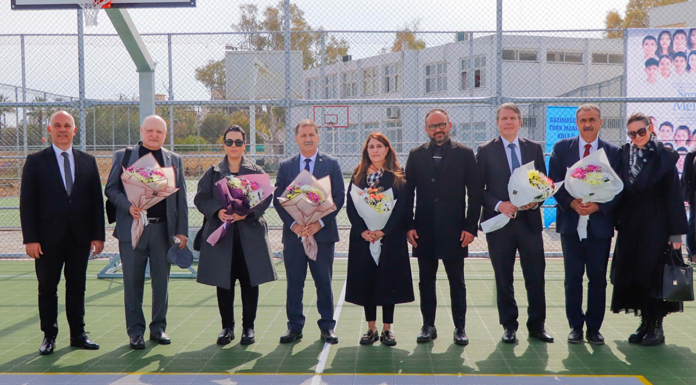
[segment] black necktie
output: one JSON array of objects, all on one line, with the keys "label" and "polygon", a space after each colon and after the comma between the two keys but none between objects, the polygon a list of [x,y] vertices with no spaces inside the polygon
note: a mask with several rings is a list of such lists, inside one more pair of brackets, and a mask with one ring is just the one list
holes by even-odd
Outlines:
[{"label": "black necktie", "polygon": [[64,160],[64,174],[66,191],[70,196],[73,185],[73,181],[71,168],[70,166],[69,155],[66,151],[61,154],[63,156]]},{"label": "black necktie", "polygon": [[304,169],[310,172],[311,174],[310,164],[312,160],[308,158],[304,160],[305,164],[305,165]]},{"label": "black necktie", "polygon": [[439,165],[442,159],[442,147],[440,146],[435,146],[434,148],[433,159],[435,163],[436,166],[440,166]]}]

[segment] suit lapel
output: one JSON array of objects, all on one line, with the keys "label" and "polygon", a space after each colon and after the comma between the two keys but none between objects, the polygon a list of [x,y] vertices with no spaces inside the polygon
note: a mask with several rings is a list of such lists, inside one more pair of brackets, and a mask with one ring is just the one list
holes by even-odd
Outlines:
[{"label": "suit lapel", "polygon": [[84,171],[81,163],[83,159],[81,154],[73,148],[72,150],[74,162],[74,167],[75,169],[73,177],[73,190],[75,190],[75,188],[79,182],[83,179],[81,173]]},{"label": "suit lapel", "polygon": [[505,170],[503,174],[509,179],[511,176],[511,172],[506,151],[502,140],[499,135],[495,140],[494,144],[495,156],[502,165],[501,167]]},{"label": "suit lapel", "polygon": [[162,147],[161,150],[162,150],[163,160],[165,164],[161,166],[164,167],[171,167],[172,165],[171,155],[170,151],[169,151]]},{"label": "suit lapel", "polygon": [[434,160],[432,154],[432,147],[431,149],[432,142],[427,142],[423,147],[425,151],[422,151],[424,160],[423,158],[421,161],[422,164],[426,165],[427,169],[428,175],[436,175],[435,169],[435,165]]},{"label": "suit lapel", "polygon": [[529,142],[525,139],[521,137],[518,137],[518,141],[520,145],[520,154],[522,159],[521,162],[520,166],[524,165],[535,160],[534,155],[530,150]]},{"label": "suit lapel", "polygon": [[299,169],[300,165],[300,154],[296,154],[293,159],[292,157],[290,175],[289,181],[292,182],[298,175],[300,171]]},{"label": "suit lapel", "polygon": [[57,160],[56,153],[52,146],[44,150],[45,160],[49,167],[50,172],[64,192],[67,194],[63,180]]},{"label": "suit lapel", "polygon": [[139,157],[139,152],[140,144],[138,144],[134,146],[130,154],[129,160],[127,164],[130,166],[138,160],[140,156]]},{"label": "suit lapel", "polygon": [[317,152],[317,154],[313,171],[313,175],[318,179],[321,178],[324,167],[324,159],[323,155],[319,152]]},{"label": "suit lapel", "polygon": [[[579,149],[579,137],[574,137],[570,142],[568,150],[569,151],[568,158],[567,156],[568,161],[566,167],[570,167],[580,160]],[[601,141],[600,144],[601,146]]]}]

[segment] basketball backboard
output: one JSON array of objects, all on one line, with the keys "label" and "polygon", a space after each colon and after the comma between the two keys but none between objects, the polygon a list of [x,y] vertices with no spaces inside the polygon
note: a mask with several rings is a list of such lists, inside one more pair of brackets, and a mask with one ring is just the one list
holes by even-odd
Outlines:
[{"label": "basketball backboard", "polygon": [[[349,106],[342,106],[334,105],[332,106],[313,106],[313,119],[318,126],[321,127],[348,128],[349,124]],[[321,114],[323,109],[323,115]]]},{"label": "basketball backboard", "polygon": [[[86,1],[74,0],[11,0],[11,6],[13,10],[28,10],[51,9],[76,9],[80,8],[80,4]],[[137,8],[182,7],[196,7],[196,0],[111,0],[111,4],[110,8]]]}]

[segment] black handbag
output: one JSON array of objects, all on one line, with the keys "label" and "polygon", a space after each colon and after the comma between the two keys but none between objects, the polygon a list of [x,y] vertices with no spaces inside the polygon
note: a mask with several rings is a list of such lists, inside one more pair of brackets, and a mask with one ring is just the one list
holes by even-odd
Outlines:
[{"label": "black handbag", "polygon": [[663,260],[659,266],[658,278],[655,289],[652,296],[665,301],[671,302],[694,301],[693,276],[693,272],[692,267],[684,262],[681,253],[681,249],[675,250],[670,243],[664,254]]},{"label": "black handbag", "polygon": [[[116,207],[111,201],[107,199],[105,205],[108,222],[110,224],[116,222]],[[122,160],[122,167],[127,168],[129,159],[133,148],[128,146],[125,151],[124,156]]]}]

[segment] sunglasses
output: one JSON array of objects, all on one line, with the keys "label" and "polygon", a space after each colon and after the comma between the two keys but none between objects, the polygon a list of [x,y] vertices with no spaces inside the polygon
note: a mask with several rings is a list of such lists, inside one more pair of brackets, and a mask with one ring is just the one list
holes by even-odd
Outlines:
[{"label": "sunglasses", "polygon": [[635,139],[638,135],[639,137],[643,137],[646,135],[647,131],[647,127],[644,127],[636,131],[629,131],[627,132],[627,136],[632,139]]},{"label": "sunglasses", "polygon": [[224,142],[225,146],[231,147],[234,145],[236,145],[238,147],[242,147],[245,143],[246,142],[240,139],[235,140],[229,139],[225,139]]},{"label": "sunglasses", "polygon": [[428,125],[427,127],[430,131],[434,131],[437,129],[445,130],[447,128],[448,124],[448,122],[440,122],[442,123]]}]

